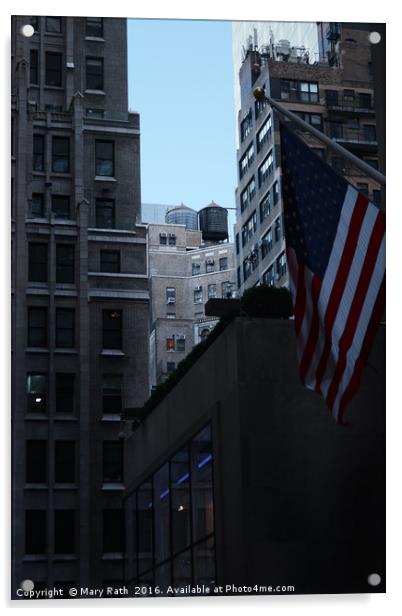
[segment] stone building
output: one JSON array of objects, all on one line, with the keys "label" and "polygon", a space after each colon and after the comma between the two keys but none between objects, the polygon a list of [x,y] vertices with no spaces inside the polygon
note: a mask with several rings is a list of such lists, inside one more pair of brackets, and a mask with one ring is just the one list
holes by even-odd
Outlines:
[{"label": "stone building", "polygon": [[[266,103],[254,100],[253,91],[256,87],[265,87],[265,93],[276,100],[375,168],[379,167],[371,51],[368,24],[328,24],[324,35],[337,41],[332,45],[333,55],[322,55],[321,62],[311,63],[306,51],[291,46],[287,40],[277,45],[248,50],[240,70],[241,110],[238,119],[239,140],[238,159],[238,184],[236,192],[237,218],[235,232],[238,288],[241,294],[244,289],[261,283],[280,286],[288,284],[282,214],[279,123],[278,116]],[[301,135],[313,150],[377,205],[381,204],[380,186],[343,158],[326,149],[321,142],[302,131]]]},{"label": "stone building", "polygon": [[[126,19],[16,16],[12,19],[12,315],[12,404],[13,408],[12,441],[12,542],[12,597],[23,580],[32,580],[37,588],[80,586],[95,586],[121,581],[124,544],[121,503],[124,486],[121,409],[125,406],[140,406],[148,395],[148,322],[149,300],[146,249],[146,227],[140,224],[139,114],[128,113]],[[22,26],[32,24],[34,32],[29,38],[22,34]]]},{"label": "stone building", "polygon": [[216,243],[202,242],[202,231],[186,228],[185,224],[176,224],[154,225],[150,224],[148,228],[149,283],[151,303],[150,364],[150,387],[155,386],[165,379],[197,343],[204,339],[215,325],[218,319],[205,316],[205,304],[211,297],[232,297],[235,290],[235,267],[234,244],[227,242]]}]

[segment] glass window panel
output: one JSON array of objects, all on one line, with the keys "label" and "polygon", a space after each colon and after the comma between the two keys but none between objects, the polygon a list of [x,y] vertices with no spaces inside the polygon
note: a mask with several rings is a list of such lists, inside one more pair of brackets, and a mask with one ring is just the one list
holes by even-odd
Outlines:
[{"label": "glass window panel", "polygon": [[120,553],[124,552],[125,529],[124,518],[124,513],[123,509],[105,509],[103,512],[103,553]]},{"label": "glass window panel", "polygon": [[47,345],[47,309],[40,307],[35,308],[31,306],[28,310],[28,346],[35,347],[43,347]]},{"label": "glass window panel", "polygon": [[112,482],[121,483],[123,480],[123,441],[105,441],[103,444],[103,483]]},{"label": "glass window panel", "polygon": [[55,483],[75,483],[75,441],[55,441]]},{"label": "glass window panel", "polygon": [[70,197],[63,195],[52,195],[52,211],[56,218],[70,219]]},{"label": "glass window panel", "polygon": [[75,520],[76,514],[74,510],[55,510],[54,515],[54,548],[55,554],[74,554],[76,549],[75,532],[76,525],[75,524]]},{"label": "glass window panel", "polygon": [[75,318],[74,309],[64,308],[56,309],[56,347],[70,348],[74,347],[75,341]]},{"label": "glass window panel", "polygon": [[29,245],[29,266],[28,279],[32,282],[47,282],[48,276],[48,245],[44,243],[30,242]]},{"label": "glass window panel", "polygon": [[122,410],[122,375],[103,375],[102,392],[102,408],[103,414],[120,414]]},{"label": "glass window panel", "polygon": [[174,455],[171,461],[171,486],[172,534],[172,552],[176,553],[183,550],[190,545],[191,539],[190,498],[190,464],[188,447],[187,446]]},{"label": "glass window panel", "polygon": [[169,466],[167,462],[154,475],[154,496],[153,500],[154,504],[155,528],[155,562],[157,563],[169,558],[170,554],[170,499],[169,476]]},{"label": "glass window panel", "polygon": [[47,384],[47,374],[32,373],[27,374],[27,413],[46,413]]},{"label": "glass window panel", "polygon": [[51,16],[47,17],[46,18],[46,32],[53,33],[61,33],[62,28],[61,27],[61,17],[55,17]]},{"label": "glass window panel", "polygon": [[25,461],[26,465],[26,483],[47,483],[47,440],[26,440],[26,457]]},{"label": "glass window panel", "polygon": [[75,247],[73,244],[56,244],[56,283],[74,283],[74,279]]},{"label": "glass window panel", "polygon": [[144,572],[151,568],[154,562],[153,557],[153,512],[152,489],[152,483],[150,481],[142,484],[137,491],[137,511],[138,531],[137,535],[138,541],[138,573]]},{"label": "glass window panel", "polygon": [[216,578],[215,565],[215,539],[212,537],[207,540],[195,546],[194,551],[194,584],[204,584],[209,586],[213,586]]},{"label": "glass window panel", "polygon": [[46,68],[45,73],[45,84],[49,86],[62,87],[62,54],[58,53],[50,52],[46,52],[45,59]]},{"label": "glass window panel", "polygon": [[193,529],[194,535],[193,539],[196,541],[212,533],[214,529],[214,524],[213,517],[214,513],[213,504],[212,475],[212,453],[211,430],[209,425],[191,441],[191,461],[192,483],[193,517]]},{"label": "glass window panel", "polygon": [[86,20],[86,36],[89,36],[103,38],[103,18],[99,17],[87,17]]},{"label": "glass window panel", "polygon": [[31,214],[34,216],[43,217],[44,213],[44,195],[40,193],[34,193],[33,195],[32,193],[31,206]]},{"label": "glass window panel", "polygon": [[56,373],[56,413],[70,414],[74,412],[74,404],[75,374],[71,373]]},{"label": "glass window panel", "polygon": [[103,310],[103,349],[122,349],[122,310]]},{"label": "glass window panel", "polygon": [[69,173],[70,169],[70,164],[69,137],[53,137],[52,148],[52,171],[56,173]]},{"label": "glass window panel", "polygon": [[25,513],[25,554],[46,554],[47,544],[46,538],[47,536],[46,512],[45,510],[27,510]]}]

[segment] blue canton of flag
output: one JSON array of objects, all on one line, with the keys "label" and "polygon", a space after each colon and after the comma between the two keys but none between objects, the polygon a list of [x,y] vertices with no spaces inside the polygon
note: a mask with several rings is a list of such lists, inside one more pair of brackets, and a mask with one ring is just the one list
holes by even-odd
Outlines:
[{"label": "blue canton of flag", "polygon": [[358,389],[362,369],[367,359],[385,304],[385,215],[327,165],[287,128],[281,125],[282,183],[286,244],[290,283],[295,309],[295,319],[300,377],[305,386],[322,394],[335,419],[342,423],[345,407]]}]

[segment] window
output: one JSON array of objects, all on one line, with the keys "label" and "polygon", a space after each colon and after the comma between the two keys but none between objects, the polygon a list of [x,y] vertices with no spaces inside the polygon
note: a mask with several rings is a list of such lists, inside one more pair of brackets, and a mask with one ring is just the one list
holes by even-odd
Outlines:
[{"label": "window", "polygon": [[274,226],[274,230],[275,242],[278,242],[281,238],[281,223],[280,218],[277,218],[275,221]]},{"label": "window", "polygon": [[365,125],[363,126],[364,136],[364,140],[367,141],[371,142],[376,141],[376,129],[375,125]]},{"label": "window", "polygon": [[124,518],[124,513],[123,509],[105,509],[103,512],[103,553],[122,553],[124,550],[124,537],[125,533]]},{"label": "window", "polygon": [[101,176],[114,177],[114,142],[108,141],[104,141],[96,140],[95,145],[95,157],[96,161],[95,163],[96,167],[95,172],[97,176]]},{"label": "window", "polygon": [[185,352],[185,336],[180,334],[176,336],[176,351],[179,352]]},{"label": "window", "polygon": [[76,550],[75,543],[75,519],[76,515],[74,510],[54,510],[54,550],[55,554],[74,554]]},{"label": "window", "polygon": [[122,349],[122,310],[103,310],[103,349]]},{"label": "window", "polygon": [[166,318],[171,319],[176,319],[176,313],[172,312],[167,312],[166,317]]},{"label": "window", "polygon": [[56,283],[67,283],[71,284],[74,283],[75,255],[75,246],[72,244],[56,244]]},{"label": "window", "polygon": [[41,193],[33,193],[32,195],[30,211],[31,211],[31,215],[35,217],[43,217],[44,215],[44,195]]},{"label": "window", "polygon": [[268,191],[260,203],[259,207],[260,213],[260,220],[261,224],[269,215],[271,210],[271,197],[269,192]]},{"label": "window", "polygon": [[62,87],[62,54],[53,52],[46,52],[45,59],[45,85],[49,86]]},{"label": "window", "polygon": [[277,258],[276,263],[277,275],[278,279],[285,275],[287,270],[285,253],[284,252]]},{"label": "window", "polygon": [[320,114],[312,113],[296,112],[296,115],[300,117],[302,120],[311,125],[319,130],[322,130],[323,125],[322,120],[322,115]]},{"label": "window", "polygon": [[270,114],[267,119],[262,126],[262,128],[258,131],[257,136],[257,152],[260,152],[264,145],[269,139],[272,133],[272,119]]},{"label": "window", "polygon": [[274,205],[276,205],[278,203],[279,199],[279,185],[277,181],[273,184],[273,197]]},{"label": "window", "polygon": [[253,213],[242,227],[242,246],[244,247],[245,245],[253,235],[255,232],[257,228],[257,215],[255,210]]},{"label": "window", "polygon": [[159,241],[160,245],[167,245],[167,234],[165,233],[160,233],[159,235],[160,239]]},{"label": "window", "polygon": [[27,373],[27,413],[38,413],[45,414],[47,406],[47,375],[42,373]]},{"label": "window", "polygon": [[28,280],[31,282],[47,282],[48,278],[48,247],[47,243],[29,242],[29,263]]},{"label": "window", "polygon": [[240,125],[240,130],[241,142],[249,135],[252,129],[252,113],[251,108],[250,108],[248,113],[242,121]]},{"label": "window", "polygon": [[378,159],[364,159],[365,162],[373,168],[377,170],[378,170]]},{"label": "window", "polygon": [[174,371],[176,366],[176,363],[174,362],[167,362],[167,372],[170,373]]},{"label": "window", "polygon": [[47,343],[47,308],[43,307],[28,307],[28,347],[46,347]]},{"label": "window", "polygon": [[200,340],[201,341],[205,341],[208,336],[210,332],[210,329],[207,327],[201,327],[198,329],[198,333]]},{"label": "window", "polygon": [[365,109],[371,109],[371,94],[367,93],[359,93],[358,97],[359,99],[359,107]]},{"label": "window", "polygon": [[381,190],[373,190],[373,202],[379,209],[381,206]]},{"label": "window", "polygon": [[122,376],[118,374],[109,374],[111,375],[104,374],[102,382],[102,412],[106,415],[120,415],[122,411]]},{"label": "window", "polygon": [[33,136],[33,171],[44,172],[45,168],[45,140],[44,135],[37,134]]},{"label": "window", "polygon": [[86,115],[88,118],[97,119],[104,119],[105,115],[105,110],[101,108],[86,108]]},{"label": "window", "polygon": [[318,84],[315,82],[304,82],[291,80],[281,79],[281,98],[284,100],[299,101],[315,103],[318,103]]},{"label": "window", "polygon": [[43,484],[47,483],[47,440],[26,440],[25,459],[26,472],[25,477],[26,483],[36,483]]},{"label": "window", "polygon": [[55,388],[55,402],[56,404],[55,409],[56,413],[66,414],[70,414],[74,413],[75,399],[75,373],[56,373]]},{"label": "window", "polygon": [[219,259],[219,271],[222,271],[228,269],[228,259],[227,257],[223,257]]},{"label": "window", "polygon": [[227,299],[233,298],[232,297],[232,283],[230,281],[226,281],[221,284],[222,289],[222,298]]},{"label": "window", "polygon": [[86,17],[86,36],[96,37],[99,38],[103,38],[103,18],[97,17]]},{"label": "window", "polygon": [[359,127],[359,122],[358,118],[351,118],[347,120],[347,125],[348,129],[358,129]]},{"label": "window", "polygon": [[123,483],[123,441],[103,441],[103,483]]},{"label": "window", "polygon": [[96,199],[96,224],[97,228],[109,229],[110,228],[115,228],[115,201],[110,199]]},{"label": "window", "polygon": [[340,122],[329,122],[330,133],[330,137],[339,139],[343,138],[343,124]]},{"label": "window", "polygon": [[263,236],[261,244],[261,251],[262,259],[264,259],[267,254],[272,250],[273,244],[273,239],[272,228],[269,228],[269,229],[265,235]]},{"label": "window", "polygon": [[239,289],[241,286],[241,270],[239,265],[237,268],[237,283]]},{"label": "window", "polygon": [[192,276],[197,275],[200,273],[201,267],[201,265],[202,264],[193,262],[192,265]]},{"label": "window", "polygon": [[246,281],[252,272],[251,261],[248,256],[243,261],[243,276],[244,282]]},{"label": "window", "polygon": [[173,233],[169,233],[168,238],[168,244],[171,246],[175,246],[176,244],[176,235]]},{"label": "window", "polygon": [[47,534],[47,527],[46,510],[25,510],[25,553],[29,555],[41,555],[46,554],[47,544],[46,538]]},{"label": "window", "polygon": [[355,99],[355,91],[350,89],[344,89],[343,94],[343,98],[346,103],[351,102],[353,103]]},{"label": "window", "polygon": [[216,298],[217,296],[217,285],[215,284],[209,284],[208,287],[208,299]]},{"label": "window", "polygon": [[272,150],[265,159],[258,169],[258,176],[259,188],[263,184],[273,170],[273,157]]},{"label": "window", "polygon": [[194,303],[202,303],[203,299],[203,297],[202,286],[200,286],[194,289]]},{"label": "window", "polygon": [[100,250],[100,272],[120,273],[120,251],[110,250]]},{"label": "window", "polygon": [[70,197],[65,195],[52,195],[52,212],[55,216],[55,218],[60,219],[70,219],[71,215],[70,208]]},{"label": "window", "polygon": [[271,265],[264,273],[262,279],[263,284],[270,286],[275,286],[275,282],[274,265]]},{"label": "window", "polygon": [[242,212],[246,209],[251,201],[255,195],[256,190],[254,177],[253,177],[242,192],[240,197],[240,201],[241,211]]},{"label": "window", "polygon": [[38,84],[39,82],[38,60],[38,50],[32,49],[31,48],[30,55],[30,83],[33,84]]},{"label": "window", "polygon": [[357,183],[357,187],[358,191],[367,197],[368,197],[368,184],[366,183]]},{"label": "window", "polygon": [[55,340],[56,347],[63,348],[71,348],[75,346],[75,311],[71,308],[57,308],[56,311],[56,342]]},{"label": "window", "polygon": [[261,113],[265,108],[267,106],[267,102],[264,98],[263,100],[256,100],[254,104],[255,112],[255,116],[256,120],[257,120]]},{"label": "window", "polygon": [[205,263],[206,273],[209,273],[214,272],[215,267],[214,266],[214,258],[212,257],[207,257]]},{"label": "window", "polygon": [[171,352],[175,350],[175,340],[174,336],[171,336],[166,338],[166,350]]},{"label": "window", "polygon": [[251,166],[254,159],[254,146],[252,142],[251,144],[248,148],[245,153],[242,157],[239,162],[239,175],[240,179],[244,176],[247,171]]},{"label": "window", "polygon": [[103,91],[104,87],[104,82],[103,73],[104,71],[103,58],[87,57],[86,60],[86,90],[94,90]]},{"label": "window", "polygon": [[239,233],[236,233],[235,239],[236,249],[236,254],[238,255],[240,250],[239,235]]},{"label": "window", "polygon": [[76,479],[75,464],[75,441],[63,440],[57,441],[56,439],[55,444],[55,483],[60,484],[74,484]]},{"label": "window", "polygon": [[61,17],[57,17],[49,16],[50,17],[46,17],[45,24],[46,32],[49,33],[61,33],[62,31],[62,26]]},{"label": "window", "polygon": [[338,106],[338,91],[336,90],[326,90],[325,93],[326,100],[326,104],[329,106]]},{"label": "window", "polygon": [[52,150],[52,171],[56,173],[69,173],[70,169],[70,141],[68,137],[53,137]]},{"label": "window", "polygon": [[169,304],[175,304],[176,300],[176,289],[172,287],[168,287],[167,289],[166,287],[166,303]]}]

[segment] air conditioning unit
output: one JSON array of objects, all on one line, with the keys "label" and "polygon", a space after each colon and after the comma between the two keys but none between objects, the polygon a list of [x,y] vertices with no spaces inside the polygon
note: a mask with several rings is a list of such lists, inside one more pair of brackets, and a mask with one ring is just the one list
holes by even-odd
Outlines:
[{"label": "air conditioning unit", "polygon": [[175,340],[185,340],[186,336],[183,334],[176,334],[175,338],[177,339]]},{"label": "air conditioning unit", "polygon": [[160,237],[162,237],[166,238],[167,237],[167,233],[163,232],[161,232],[160,235]]},{"label": "air conditioning unit", "polygon": [[167,299],[167,304],[175,304],[175,300],[176,302],[175,298],[171,297]]},{"label": "air conditioning unit", "polygon": [[195,291],[202,291],[202,286],[198,285],[200,286],[196,286],[195,288]]},{"label": "air conditioning unit", "polygon": [[212,258],[207,258],[206,261],[207,265],[214,265],[214,259]]},{"label": "air conditioning unit", "polygon": [[174,238],[176,237],[175,233],[169,233],[169,237]]}]

